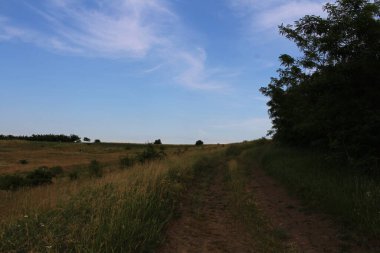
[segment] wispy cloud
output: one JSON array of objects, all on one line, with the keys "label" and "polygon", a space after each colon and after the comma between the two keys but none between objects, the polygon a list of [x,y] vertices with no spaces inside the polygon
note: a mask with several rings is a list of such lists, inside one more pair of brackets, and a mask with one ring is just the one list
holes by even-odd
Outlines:
[{"label": "wispy cloud", "polygon": [[52,47],[57,50],[62,51],[75,51],[87,55],[121,57],[144,57],[153,47],[165,44],[166,33],[165,26],[175,18],[175,17],[161,1],[144,0],[112,0],[107,2],[101,0],[93,1],[91,5],[84,5],[84,1],[74,1],[54,0],[37,7],[31,4],[28,5],[32,10],[48,22],[50,26],[48,31],[38,31],[39,37],[44,37],[48,43],[44,46]]},{"label": "wispy cloud", "polygon": [[149,64],[156,63],[154,67],[146,68],[143,73],[154,73],[161,69],[170,69],[170,74],[178,84],[191,89],[202,90],[219,90],[228,86],[220,82],[215,69],[207,66],[207,54],[204,48],[188,42],[188,38],[184,38],[184,28],[181,24],[180,19],[171,8],[166,0],[96,0],[92,1],[72,0],[44,0],[37,4],[32,2],[26,3],[30,11],[44,23],[44,27],[26,25],[16,21],[0,16],[0,41],[11,40],[19,40],[24,42],[33,43],[41,47],[61,53],[68,53],[73,55],[112,58],[129,58],[145,62]]},{"label": "wispy cloud", "polygon": [[266,1],[252,0],[230,0],[230,5],[235,12],[240,16],[246,18],[248,23],[248,29],[252,32],[261,32],[266,30],[277,31],[277,26],[283,23],[288,24],[292,23],[305,15],[322,15],[323,13],[322,6],[325,1],[317,0],[294,0],[290,1],[282,0],[270,0]]},{"label": "wispy cloud", "polygon": [[180,51],[178,54],[178,60],[183,63],[183,72],[177,77],[177,81],[181,83],[187,87],[192,89],[213,90],[223,90],[227,88],[226,84],[219,80],[216,69],[210,69],[206,67],[207,55],[203,48],[198,48],[195,53],[191,53],[187,51]]}]

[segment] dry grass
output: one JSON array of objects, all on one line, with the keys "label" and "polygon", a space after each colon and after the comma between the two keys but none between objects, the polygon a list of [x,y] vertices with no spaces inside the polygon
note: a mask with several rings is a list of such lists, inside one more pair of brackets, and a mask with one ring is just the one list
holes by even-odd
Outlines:
[{"label": "dry grass", "polygon": [[[31,188],[26,188],[15,191],[0,191],[0,251],[16,250],[37,252],[49,250],[55,252],[71,251],[112,252],[127,252],[150,251],[160,242],[162,235],[162,230],[174,212],[177,200],[186,187],[185,180],[191,180],[194,163],[198,157],[214,153],[217,147],[192,148],[180,155],[176,155],[178,147],[168,147],[165,151],[170,154],[167,159],[136,165],[128,169],[121,170],[116,164],[121,156],[141,150],[140,146],[126,149],[119,145],[106,145],[94,147],[90,147],[87,153],[95,156],[90,157],[101,161],[101,157],[109,155],[107,167],[102,178],[81,177],[73,182],[67,177],[56,178],[53,184]],[[31,151],[32,146],[38,144],[21,143],[8,143],[7,147],[0,147],[0,153],[7,149],[8,157],[17,156],[27,150],[35,154],[40,153],[36,160],[43,161],[53,158],[44,157],[41,150]],[[69,153],[75,151],[77,144],[56,144],[39,148],[53,150],[58,153],[60,149],[63,156],[67,158]],[[62,165],[54,158],[51,164]]]}]

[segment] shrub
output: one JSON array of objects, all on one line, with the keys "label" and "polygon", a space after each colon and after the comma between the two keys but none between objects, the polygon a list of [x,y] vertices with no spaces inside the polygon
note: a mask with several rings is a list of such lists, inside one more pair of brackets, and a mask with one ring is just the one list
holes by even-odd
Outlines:
[{"label": "shrub", "polygon": [[60,166],[56,166],[52,167],[49,169],[53,175],[54,178],[55,176],[63,174],[63,168]]},{"label": "shrub", "polygon": [[19,159],[19,163],[24,165],[29,163],[28,162],[28,161],[24,159],[20,160]]},{"label": "shrub", "polygon": [[78,171],[71,171],[69,174],[69,176],[70,180],[74,180],[78,179]]},{"label": "shrub", "polygon": [[100,143],[102,142],[98,139],[95,139],[94,143]]},{"label": "shrub", "polygon": [[86,137],[84,137],[83,140],[85,142],[90,142],[91,141],[90,138]]},{"label": "shrub", "polygon": [[197,140],[199,141],[196,141],[195,145],[198,146],[202,146],[204,144],[202,140]]},{"label": "shrub", "polygon": [[26,176],[27,184],[31,186],[35,186],[39,185],[48,184],[52,183],[53,173],[45,167],[41,167],[37,169],[28,173]]},{"label": "shrub", "polygon": [[120,159],[120,166],[122,169],[127,168],[133,166],[135,161],[133,160],[135,159],[128,157],[130,156],[127,156]]},{"label": "shrub", "polygon": [[158,139],[154,141],[154,144],[159,145],[163,144],[162,143],[160,139]]},{"label": "shrub", "polygon": [[140,163],[144,163],[147,161],[158,159],[162,159],[166,157],[166,153],[163,150],[157,151],[152,144],[148,144],[147,148],[136,156],[136,160],[140,162]]},{"label": "shrub", "polygon": [[98,161],[94,160],[92,160],[89,166],[89,172],[90,176],[97,177],[102,177],[103,173],[102,169]]},{"label": "shrub", "polygon": [[21,187],[23,187],[27,185],[25,178],[24,178],[19,175],[2,175],[4,176],[0,176],[0,190],[15,190]]}]

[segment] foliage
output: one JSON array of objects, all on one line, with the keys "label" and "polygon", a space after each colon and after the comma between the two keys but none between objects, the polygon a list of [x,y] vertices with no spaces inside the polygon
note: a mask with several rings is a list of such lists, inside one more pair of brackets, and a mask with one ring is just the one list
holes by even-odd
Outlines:
[{"label": "foliage", "polygon": [[134,159],[128,156],[126,156],[120,159],[120,166],[122,169],[132,167],[134,165],[135,161]]},{"label": "foliage", "polygon": [[4,175],[0,176],[0,190],[15,190],[21,187],[23,187],[27,185],[27,182],[24,177],[21,176],[17,174],[13,174],[15,175]]},{"label": "foliage", "polygon": [[79,176],[79,175],[78,171],[74,170],[75,171],[71,171],[69,174],[70,181],[71,180],[74,181],[72,180],[77,180]]},{"label": "foliage", "polygon": [[202,146],[204,144],[202,140],[197,140],[195,144],[197,146]]},{"label": "foliage", "polygon": [[45,167],[42,167],[30,172],[26,175],[27,185],[31,186],[35,186],[52,183],[53,173]]},{"label": "foliage", "polygon": [[88,142],[92,141],[91,140],[90,138],[86,137],[85,138],[84,136],[83,141]]},{"label": "foliage", "polygon": [[28,164],[28,161],[25,159],[21,159],[23,160],[19,160],[19,163],[23,165]]},{"label": "foliage", "polygon": [[148,144],[145,150],[142,152],[138,154],[137,154],[135,159],[142,164],[148,161],[159,159],[162,159],[166,157],[166,153],[163,150],[157,151],[152,144]]},{"label": "foliage", "polygon": [[353,164],[365,168],[372,172],[379,168],[380,150],[380,105],[377,100],[380,96],[380,3],[366,0],[339,0],[334,4],[326,4],[324,8],[328,17],[306,16],[302,18],[293,25],[280,25],[280,33],[295,43],[304,55],[296,59],[288,55],[281,55],[280,59],[283,67],[278,70],[278,77],[272,79],[268,86],[260,89],[263,94],[270,97],[268,104],[270,116],[274,127],[270,132],[276,141],[293,145],[316,147],[327,150],[334,151],[335,155],[345,158]]},{"label": "foliage", "polygon": [[162,144],[161,139],[158,139],[154,141],[154,144],[159,145],[161,145]]},{"label": "foliage", "polygon": [[96,139],[95,138],[94,143],[100,143],[102,142],[98,139]]},{"label": "foliage", "polygon": [[31,136],[22,136],[4,135],[0,135],[0,140],[20,140],[37,141],[56,142],[76,142],[80,141],[80,137],[76,135],[73,134],[69,136],[61,134],[60,135],[50,134],[34,134]]},{"label": "foliage", "polygon": [[352,169],[350,170],[335,160],[327,159],[323,153],[302,149],[268,144],[251,148],[247,154],[245,159],[249,164],[258,163],[269,175],[274,177],[286,186],[292,193],[297,195],[301,200],[310,207],[328,213],[333,216],[344,225],[348,236],[352,236],[350,231],[354,232],[362,237],[375,239],[380,237],[380,183],[375,180]]},{"label": "foliage", "polygon": [[97,177],[102,177],[103,173],[103,171],[101,166],[98,161],[94,160],[92,160],[89,165],[88,169],[89,173],[90,176]]},{"label": "foliage", "polygon": [[60,166],[55,166],[53,167],[52,167],[49,169],[51,172],[54,178],[55,177],[59,175],[63,174],[63,168]]}]

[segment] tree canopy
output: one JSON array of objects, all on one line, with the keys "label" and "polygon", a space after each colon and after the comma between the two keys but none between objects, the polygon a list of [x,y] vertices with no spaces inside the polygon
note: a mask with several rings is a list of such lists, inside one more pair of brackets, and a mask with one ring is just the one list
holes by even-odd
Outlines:
[{"label": "tree canopy", "polygon": [[377,168],[380,157],[380,107],[378,101],[380,97],[380,2],[363,0],[339,0],[334,3],[329,3],[324,6],[327,17],[322,17],[310,15],[303,17],[292,25],[283,25],[279,27],[280,33],[295,43],[302,53],[301,57],[295,58],[286,54],[279,56],[282,66],[278,71],[278,77],[272,78],[268,86],[261,88],[261,92],[270,98],[268,105],[273,127],[270,132],[275,140],[287,144],[318,147],[332,151],[353,162],[364,161],[366,167]]}]

